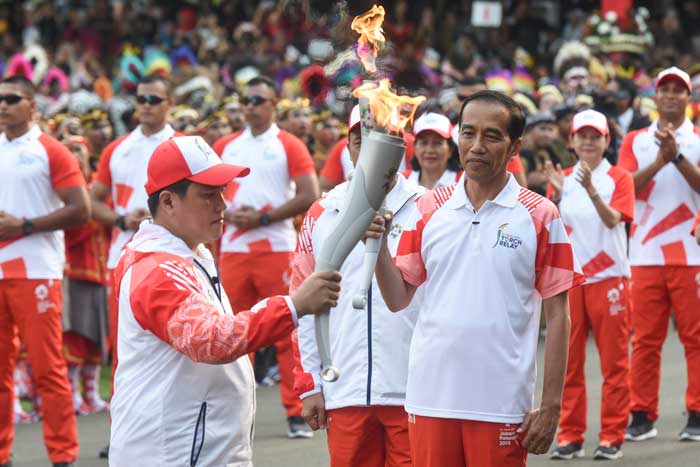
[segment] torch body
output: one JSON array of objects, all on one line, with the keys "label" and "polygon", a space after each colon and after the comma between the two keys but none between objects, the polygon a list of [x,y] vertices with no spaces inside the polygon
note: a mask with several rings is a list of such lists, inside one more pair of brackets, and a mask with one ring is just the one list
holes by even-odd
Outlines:
[{"label": "torch body", "polygon": [[[362,238],[373,219],[381,207],[404,154],[405,146],[402,138],[370,130],[368,135],[363,138],[359,158],[350,185],[345,207],[337,222],[320,248],[315,270],[339,270],[346,258],[355,246]],[[324,380],[330,382],[337,380],[340,371],[332,365],[330,347],[329,324],[329,313],[326,312],[316,316],[315,321],[316,338],[323,368],[321,374]],[[380,242],[376,242],[371,248],[378,248]]]}]

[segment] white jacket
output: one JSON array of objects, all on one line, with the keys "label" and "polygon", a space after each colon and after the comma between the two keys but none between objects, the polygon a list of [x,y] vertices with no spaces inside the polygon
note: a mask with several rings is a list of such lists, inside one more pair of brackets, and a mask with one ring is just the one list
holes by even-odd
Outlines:
[{"label": "white jacket", "polygon": [[[375,280],[368,294],[368,307],[362,311],[352,308],[352,298],[361,288],[361,276],[365,245],[360,241],[341,267],[342,282],[338,306],[331,311],[330,318],[331,355],[334,364],[340,371],[340,378],[334,383],[323,383],[320,377],[321,363],[317,348],[314,327],[314,316],[302,317],[299,322],[297,365],[295,369],[295,390],[302,399],[323,390],[326,409],[371,405],[404,405],[409,346],[418,311],[413,305],[397,313],[388,311]],[[338,186],[311,207],[305,219],[299,236],[292,273],[292,290],[314,270],[316,255],[343,209],[349,184],[346,182]],[[395,214],[387,241],[391,255],[395,254],[406,214],[423,188],[408,182],[398,173],[396,185],[387,196],[385,206]]]},{"label": "white jacket", "polygon": [[276,340],[295,329],[296,315],[289,297],[274,297],[261,302],[250,312],[244,311],[234,316],[224,290],[217,298],[216,270],[211,254],[200,244],[195,255],[183,241],[161,226],[144,222],[124,251],[115,272],[115,282],[119,299],[118,354],[119,362],[115,377],[115,390],[111,408],[112,419],[109,463],[111,467],[160,466],[252,467],[253,422],[255,413],[254,374],[246,353]]}]

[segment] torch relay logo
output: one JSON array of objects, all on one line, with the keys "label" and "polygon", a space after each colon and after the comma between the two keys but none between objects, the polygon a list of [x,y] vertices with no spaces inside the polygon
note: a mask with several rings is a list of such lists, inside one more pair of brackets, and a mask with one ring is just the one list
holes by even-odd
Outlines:
[{"label": "torch relay logo", "polygon": [[497,238],[492,248],[499,246],[504,247],[510,249],[517,249],[522,243],[522,239],[514,235],[509,234],[505,233],[505,230],[509,224],[505,223],[498,227]]}]

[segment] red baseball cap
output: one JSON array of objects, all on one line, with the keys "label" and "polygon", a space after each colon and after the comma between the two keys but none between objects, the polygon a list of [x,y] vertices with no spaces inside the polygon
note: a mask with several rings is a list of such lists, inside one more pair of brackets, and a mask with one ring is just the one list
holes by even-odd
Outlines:
[{"label": "red baseball cap", "polygon": [[353,129],[361,123],[360,112],[360,110],[359,105],[355,105],[352,109],[351,113],[350,114],[348,125],[348,132],[352,131]]},{"label": "red baseball cap", "polygon": [[657,75],[656,82],[656,87],[657,89],[662,82],[672,78],[675,78],[683,82],[687,88],[689,92],[692,92],[692,87],[690,78],[688,74],[684,71],[674,66],[666,69],[662,71]]},{"label": "red baseball cap", "polygon": [[237,166],[223,163],[219,157],[201,136],[181,136],[172,138],[159,144],[154,150],[147,167],[147,181],[145,185],[146,193],[150,195],[181,180],[186,179],[199,184],[211,186],[224,186],[235,178],[248,175],[250,171],[248,167]]},{"label": "red baseball cap", "polygon": [[422,114],[414,123],[413,130],[414,135],[416,136],[425,131],[433,131],[447,140],[451,137],[452,126],[450,121],[446,116],[432,112]]},{"label": "red baseball cap", "polygon": [[573,134],[585,127],[591,127],[599,131],[603,135],[609,135],[609,129],[606,116],[601,113],[592,109],[588,109],[574,115],[571,126],[571,134]]}]

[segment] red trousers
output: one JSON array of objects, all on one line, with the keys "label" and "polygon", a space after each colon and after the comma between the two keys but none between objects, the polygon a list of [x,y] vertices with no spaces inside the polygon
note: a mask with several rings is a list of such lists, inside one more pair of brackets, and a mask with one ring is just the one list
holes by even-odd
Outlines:
[{"label": "red trousers", "polygon": [[426,417],[409,414],[409,432],[412,458],[414,466],[425,467],[526,467],[527,451],[521,446],[520,434],[515,433],[520,424],[511,424],[454,419]]},{"label": "red trousers", "polygon": [[629,281],[624,278],[612,278],[600,282],[576,287],[569,292],[571,323],[571,333],[569,347],[569,354],[557,440],[560,446],[572,443],[583,444],[586,427],[586,415],[587,407],[585,373],[586,344],[591,330],[599,353],[603,384],[601,411],[601,428],[599,439],[601,445],[609,445],[620,446],[624,440],[625,428],[628,420],[630,395],[629,386],[629,331],[628,316],[630,312],[630,300]]},{"label": "red trousers", "polygon": [[411,467],[411,463],[407,416],[403,406],[363,406],[361,407],[347,407],[327,411],[328,422],[327,435],[331,463],[331,467]]},{"label": "red trousers", "polygon": [[62,292],[60,280],[3,279],[0,283],[0,464],[7,462],[10,457],[14,436],[13,414],[14,402],[14,387],[13,374],[18,353],[16,334],[18,332],[26,348],[31,365],[37,393],[41,400],[44,440],[51,462],[72,462],[78,457],[78,436],[70,386],[67,375],[66,363],[62,351]]},{"label": "red trousers", "polygon": [[91,340],[76,332],[68,331],[63,333],[63,351],[67,362],[74,365],[91,364],[100,365],[102,361],[102,357],[100,347]]},{"label": "red trousers", "polygon": [[640,266],[632,268],[632,293],[633,307],[632,312],[633,346],[631,364],[631,389],[632,401],[631,410],[647,412],[652,420],[658,419],[658,406],[661,356],[662,346],[667,334],[671,310],[673,310],[680,340],[685,350],[688,383],[685,398],[687,410],[700,411],[700,266]]},{"label": "red trousers", "polygon": [[[234,312],[251,309],[256,303],[266,298],[277,295],[287,295],[289,290],[290,265],[293,256],[293,252],[261,252],[257,253],[223,253],[220,258],[221,280]],[[294,376],[293,371],[294,364],[291,335],[275,343],[277,358],[280,371],[280,393],[282,402],[288,416],[301,416],[302,402],[296,395],[293,389]]]}]

